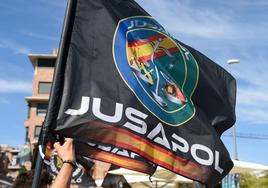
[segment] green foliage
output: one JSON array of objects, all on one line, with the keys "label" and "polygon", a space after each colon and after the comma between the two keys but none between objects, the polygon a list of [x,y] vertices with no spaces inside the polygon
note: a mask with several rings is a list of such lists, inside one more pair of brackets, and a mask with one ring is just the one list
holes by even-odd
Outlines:
[{"label": "green foliage", "polygon": [[257,181],[257,177],[250,174],[244,174],[240,176],[240,187],[243,188],[253,188],[253,187],[257,185],[255,185]]},{"label": "green foliage", "polygon": [[258,177],[254,175],[249,174],[245,174],[241,175],[240,180],[240,188],[267,188],[268,186],[268,171],[264,173],[264,176]]}]

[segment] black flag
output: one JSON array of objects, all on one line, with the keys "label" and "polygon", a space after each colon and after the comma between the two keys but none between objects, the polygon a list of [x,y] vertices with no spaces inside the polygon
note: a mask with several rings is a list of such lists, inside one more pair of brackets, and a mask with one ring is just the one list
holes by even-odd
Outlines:
[{"label": "black flag", "polygon": [[220,135],[235,123],[235,106],[236,82],[230,74],[201,53],[175,39],[153,18],[133,0],[73,0],[72,7],[67,27],[69,32],[64,39],[66,44],[62,47],[64,61],[58,62],[51,95],[51,100],[48,111],[50,115],[46,121],[46,128],[55,133],[75,138],[77,153],[87,157],[107,162],[126,168],[150,174],[154,172],[157,165],[210,186],[217,184],[232,168],[233,164],[225,147],[220,139]]}]

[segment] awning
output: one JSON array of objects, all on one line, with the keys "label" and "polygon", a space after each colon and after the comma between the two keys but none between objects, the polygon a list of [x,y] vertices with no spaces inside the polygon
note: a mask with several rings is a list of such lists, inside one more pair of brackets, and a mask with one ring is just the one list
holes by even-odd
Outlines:
[{"label": "awning", "polygon": [[[234,164],[234,166],[230,173],[232,174],[235,173],[241,174],[245,173],[249,173],[263,171],[268,170],[268,166],[267,166],[260,164],[248,162],[243,161],[233,160]],[[168,170],[161,167],[158,167],[153,177],[157,179],[157,181],[168,182],[177,182],[192,183],[193,181],[189,179],[182,176],[176,174]],[[122,168],[119,169],[110,171],[109,173],[123,175],[128,180],[126,177],[129,177],[130,183],[133,181],[145,182],[148,181],[149,177],[148,175],[135,171]]]},{"label": "awning", "polygon": [[256,163],[241,161],[237,160],[233,160],[234,166],[230,173],[239,173],[237,174],[249,173],[259,171],[263,171],[268,170],[268,166]]}]

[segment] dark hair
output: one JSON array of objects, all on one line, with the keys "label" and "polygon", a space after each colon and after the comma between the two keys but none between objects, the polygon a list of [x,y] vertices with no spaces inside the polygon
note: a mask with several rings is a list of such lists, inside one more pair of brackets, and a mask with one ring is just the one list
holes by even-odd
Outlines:
[{"label": "dark hair", "polygon": [[[25,167],[22,167],[19,172],[19,174],[16,179],[14,183],[14,188],[27,188],[31,187],[33,178],[34,171],[27,171]],[[40,186],[45,185],[51,184],[52,180],[52,177],[47,171],[43,170],[41,176],[40,182]]]}]

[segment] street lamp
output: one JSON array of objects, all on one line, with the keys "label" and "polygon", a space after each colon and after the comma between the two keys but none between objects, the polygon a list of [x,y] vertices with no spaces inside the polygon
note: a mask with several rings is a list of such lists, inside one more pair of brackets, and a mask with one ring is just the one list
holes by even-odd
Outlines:
[{"label": "street lamp", "polygon": [[240,63],[239,59],[229,59],[227,62],[229,65],[236,64]]},{"label": "street lamp", "polygon": [[[235,160],[238,160],[237,143],[237,139],[235,138],[237,138],[236,129],[236,122],[233,127],[233,140],[234,150],[234,154]],[[227,62],[228,65],[238,64],[240,63],[239,59],[229,59]]]}]

